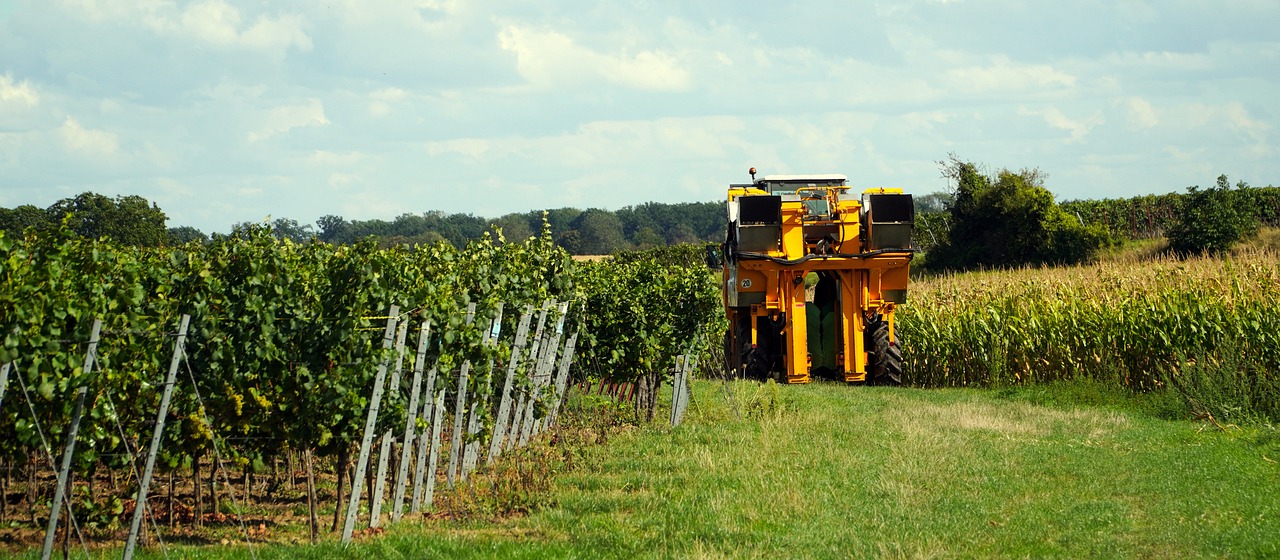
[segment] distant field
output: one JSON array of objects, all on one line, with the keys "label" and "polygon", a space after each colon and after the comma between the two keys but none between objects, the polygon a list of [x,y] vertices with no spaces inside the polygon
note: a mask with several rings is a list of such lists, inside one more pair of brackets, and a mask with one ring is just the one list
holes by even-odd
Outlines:
[{"label": "distant field", "polygon": [[[737,419],[720,383],[699,382],[686,424],[675,430],[660,425],[623,431],[605,445],[588,449],[575,470],[557,478],[551,506],[527,516],[492,521],[403,523],[386,534],[344,550],[334,546],[258,549],[262,558],[403,557],[627,558],[638,557],[759,558],[887,557],[891,558],[1086,557],[1113,558],[1258,558],[1280,556],[1280,441],[1273,432],[1155,418],[1116,407],[1076,406],[1065,397],[1080,391],[1056,386],[1000,391],[956,389],[932,390],[849,387],[829,384],[783,387],[738,383],[731,388],[743,419]],[[249,557],[242,545],[180,550],[182,557]]]}]

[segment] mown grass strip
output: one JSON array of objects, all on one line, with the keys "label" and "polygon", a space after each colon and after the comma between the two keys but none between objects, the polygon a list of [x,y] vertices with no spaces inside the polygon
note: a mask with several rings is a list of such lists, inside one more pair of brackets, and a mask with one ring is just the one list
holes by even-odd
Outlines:
[{"label": "mown grass strip", "polygon": [[[488,522],[438,521],[397,525],[389,534],[342,549],[335,546],[270,548],[259,555],[269,558],[416,558],[420,557],[601,558],[666,557],[723,558],[777,558],[887,557],[892,558],[1082,557],[1127,558],[1274,557],[1280,554],[1280,467],[1272,461],[1280,445],[1268,432],[1161,419],[1112,407],[1040,404],[991,391],[962,389],[931,390],[866,388],[824,384],[786,387],[741,383],[732,388],[748,415],[736,420],[715,383],[699,382],[686,423],[674,431],[657,425],[615,435],[608,445],[588,449],[575,470],[557,479],[552,505],[529,516]],[[244,547],[183,549],[185,558],[247,557]]]}]

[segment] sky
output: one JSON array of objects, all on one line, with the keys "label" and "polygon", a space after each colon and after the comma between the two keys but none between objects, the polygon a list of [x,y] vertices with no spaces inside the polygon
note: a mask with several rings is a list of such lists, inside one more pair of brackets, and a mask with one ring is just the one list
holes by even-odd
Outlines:
[{"label": "sky", "polygon": [[919,195],[948,189],[937,164],[950,154],[997,169],[1040,168],[1058,200],[1136,196],[1212,185],[1219,174],[1257,186],[1280,185],[1280,3],[1273,0],[1050,1],[1020,0],[787,1],[386,0],[262,1],[197,0],[0,0],[0,207],[49,204],[85,192],[141,196],[158,204],[173,225],[225,232],[235,223],[288,217],[306,225],[327,214],[360,221],[436,211],[491,217],[543,208],[618,208],[652,201],[673,203],[721,200],[727,183],[747,181],[749,166],[765,174],[844,173],[855,188],[898,187]]}]

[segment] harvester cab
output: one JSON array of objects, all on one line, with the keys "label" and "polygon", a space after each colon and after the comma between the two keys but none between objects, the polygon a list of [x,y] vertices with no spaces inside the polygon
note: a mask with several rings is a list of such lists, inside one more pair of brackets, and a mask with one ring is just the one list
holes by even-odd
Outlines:
[{"label": "harvester cab", "polygon": [[723,297],[729,328],[725,336],[727,369],[735,375],[759,379],[773,378],[786,383],[808,383],[814,376],[831,377],[854,383],[900,384],[903,357],[894,324],[895,307],[906,302],[914,213],[912,196],[890,187],[853,193],[844,175],[767,175],[757,179],[753,167],[751,183],[728,186],[728,233],[720,252],[723,262]]}]

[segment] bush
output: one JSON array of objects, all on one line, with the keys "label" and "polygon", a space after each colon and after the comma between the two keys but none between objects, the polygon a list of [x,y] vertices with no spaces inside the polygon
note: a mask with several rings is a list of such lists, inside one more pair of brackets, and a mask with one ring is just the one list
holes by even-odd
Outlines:
[{"label": "bush", "polygon": [[1112,243],[1110,235],[1101,225],[1083,225],[1078,218],[1067,213],[1054,202],[1053,195],[1042,185],[1044,176],[1038,169],[1024,169],[1016,173],[1005,169],[992,176],[983,175],[975,164],[961,161],[952,156],[951,162],[944,165],[944,174],[956,180],[957,185],[954,202],[949,207],[951,225],[946,236],[929,254],[929,267],[937,269],[959,269],[1078,263],[1092,258],[1099,249]]},{"label": "bush", "polygon": [[1213,253],[1222,253],[1244,237],[1257,231],[1259,223],[1250,206],[1252,191],[1246,183],[1240,181],[1233,190],[1226,175],[1220,175],[1215,187],[1203,190],[1196,186],[1189,187],[1185,202],[1176,215],[1175,222],[1167,234],[1170,250],[1183,255],[1206,252]]}]

